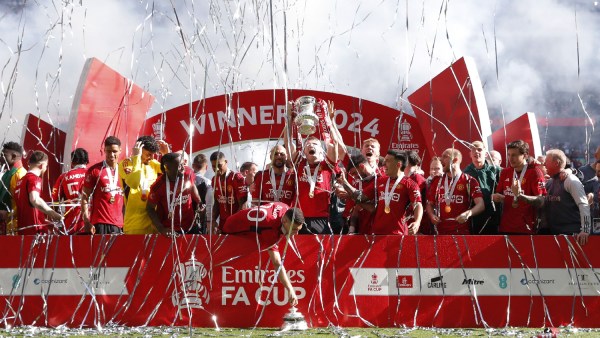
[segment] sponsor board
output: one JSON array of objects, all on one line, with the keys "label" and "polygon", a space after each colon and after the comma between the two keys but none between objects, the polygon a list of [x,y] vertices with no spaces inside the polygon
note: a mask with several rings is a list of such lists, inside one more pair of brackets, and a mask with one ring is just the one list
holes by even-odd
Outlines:
[{"label": "sponsor board", "polygon": [[[529,296],[534,295],[553,296],[596,295],[600,295],[600,272],[595,272],[591,269],[563,269],[555,268],[525,269],[502,269],[446,268],[442,269],[428,268],[405,268],[401,269],[363,268],[350,268],[351,273],[354,280],[351,295],[373,296],[388,296],[392,295],[415,296],[431,296],[438,295],[461,296],[477,295],[482,296]],[[377,283],[374,283],[373,275],[377,275]]]},{"label": "sponsor board", "polygon": [[29,269],[7,268],[0,269],[0,288],[3,295],[16,295],[33,296],[37,295],[60,296],[75,295],[80,296],[85,294],[106,295],[128,295],[128,291],[125,285],[125,279],[129,270],[127,267],[109,267],[107,268],[59,268],[49,269],[37,268]]}]

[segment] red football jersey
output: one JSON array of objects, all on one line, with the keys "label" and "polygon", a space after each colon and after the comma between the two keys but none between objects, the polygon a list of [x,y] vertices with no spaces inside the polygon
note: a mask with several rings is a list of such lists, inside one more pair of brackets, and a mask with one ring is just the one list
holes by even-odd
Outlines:
[{"label": "red football jersey", "polygon": [[[315,165],[309,166],[306,159],[302,159],[297,166],[298,174],[298,199],[299,205],[305,217],[329,217],[330,192],[332,188],[331,184],[333,172],[326,160],[322,161]],[[314,194],[312,198],[309,194],[310,190],[309,175],[314,176],[315,170],[318,171],[316,176]]]},{"label": "red football jersey", "polygon": [[114,225],[120,228],[123,228],[123,199],[121,177],[116,182],[116,188],[112,193],[114,193],[114,199],[112,194],[108,174],[109,169],[114,180],[118,169],[114,170],[106,167],[102,161],[89,168],[86,174],[83,186],[91,190],[90,209],[90,222],[93,224],[101,223]]},{"label": "red football jersey", "polygon": [[[437,230],[439,235],[448,235],[453,234],[466,235],[470,234],[469,221],[461,224],[456,221],[456,217],[469,209],[473,200],[479,197],[483,197],[478,181],[467,174],[462,173],[456,184],[455,188],[451,197],[449,205],[450,209],[448,211],[445,197],[444,199],[445,189],[444,180],[447,174],[441,177],[438,176],[433,179],[430,189],[427,193],[427,200],[437,211],[440,218],[441,222],[437,224]],[[448,179],[449,190],[451,190],[451,179]]]},{"label": "red football jersey", "polygon": [[[52,199],[56,201],[71,201],[71,203],[79,203],[80,192],[87,170],[84,166],[77,166],[67,172],[60,175],[56,181],[52,190]],[[80,206],[66,206],[64,212],[64,223],[67,230],[68,234],[74,234],[78,233],[84,229],[84,223],[81,214],[81,210]]]},{"label": "red football jersey", "polygon": [[28,172],[25,176],[18,181],[15,190],[15,200],[17,209],[18,231],[18,235],[34,235],[37,233],[48,233],[48,229],[50,228],[50,223],[45,220],[45,214],[30,204],[29,197],[29,192],[37,192],[41,195],[42,185],[42,178],[30,172]]},{"label": "red football jersey", "polygon": [[254,200],[260,200],[260,203],[276,202],[275,195],[278,190],[279,194],[279,202],[282,202],[292,207],[295,203],[295,194],[296,188],[295,175],[293,171],[289,170],[282,175],[274,175],[274,181],[275,185],[273,185],[273,181],[271,178],[271,170],[264,170],[257,173],[254,179],[254,181],[250,188],[251,194]]},{"label": "red football jersey", "polygon": [[[165,173],[157,179],[151,187],[148,201],[158,207],[156,211],[163,226],[178,232],[185,231],[189,231],[194,221],[195,213],[192,202],[193,198],[193,188],[194,180],[190,179],[189,175],[183,175],[183,181],[170,181],[170,191],[168,191],[166,181],[168,178]],[[167,199],[167,192],[171,197],[171,203],[174,203],[173,218],[169,218],[169,207]]]},{"label": "red football jersey", "polygon": [[[537,211],[535,207],[524,202],[519,202],[518,207],[514,208],[512,205],[514,198],[511,187],[514,177],[514,168],[506,168],[501,171],[500,179],[496,188],[496,192],[504,195],[503,211],[501,217],[499,231],[503,233],[519,233],[532,234],[536,232]],[[528,166],[521,183],[521,187],[525,195],[532,196],[546,195],[545,182],[544,175],[538,166]]]},{"label": "red football jersey", "polygon": [[[388,235],[392,234],[403,235],[407,235],[408,231],[407,224],[405,220],[405,215],[407,211],[413,203],[421,202],[421,197],[419,189],[416,183],[406,176],[402,178],[396,188],[392,191],[393,185],[395,180],[384,176],[377,184],[377,195],[378,201],[371,231],[375,234]],[[389,190],[392,195],[390,202],[389,214],[385,212],[385,189],[389,179]]]},{"label": "red football jersey", "polygon": [[227,171],[226,175],[222,176],[216,174],[213,178],[212,186],[214,190],[214,199],[219,205],[219,215],[220,219],[219,223],[222,227],[228,217],[237,212],[241,207],[237,201],[247,195],[247,189],[244,177],[238,172]]},{"label": "red football jersey", "polygon": [[258,235],[261,251],[269,249],[276,250],[278,249],[276,245],[280,239],[282,235],[281,229],[282,225],[282,218],[290,207],[284,203],[278,202],[274,202],[242,210],[229,217],[223,227],[223,232],[229,234],[245,235],[254,239]]}]

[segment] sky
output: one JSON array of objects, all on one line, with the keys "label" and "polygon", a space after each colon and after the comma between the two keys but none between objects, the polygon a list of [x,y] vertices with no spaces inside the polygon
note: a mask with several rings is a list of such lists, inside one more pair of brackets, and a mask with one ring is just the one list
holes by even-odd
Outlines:
[{"label": "sky", "polygon": [[585,0],[514,0],[492,1],[464,0],[325,1],[321,0],[283,1],[186,0],[158,1],[86,1],[2,0],[0,4],[0,124],[2,142],[20,139],[24,115],[32,113],[62,129],[66,128],[74,95],[85,60],[95,56],[157,97],[149,116],[201,98],[254,89],[295,88],[329,91],[358,97],[410,112],[407,96],[462,56],[473,57],[478,69],[491,116],[505,114],[508,121],[530,110],[539,117],[583,117],[600,114],[592,109],[600,100],[592,95],[599,90],[600,4]]}]

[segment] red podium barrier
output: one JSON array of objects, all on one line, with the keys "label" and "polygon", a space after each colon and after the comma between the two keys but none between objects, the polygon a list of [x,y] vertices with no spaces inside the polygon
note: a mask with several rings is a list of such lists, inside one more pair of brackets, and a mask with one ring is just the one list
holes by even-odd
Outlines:
[{"label": "red podium barrier", "polygon": [[[583,249],[571,237],[557,236],[404,236],[296,236],[294,247],[288,246],[283,263],[298,295],[299,307],[311,327],[337,326],[354,327],[373,325],[383,327],[401,326],[450,327],[558,326],[571,324],[580,327],[599,327],[600,253],[597,249],[600,239],[593,237]],[[288,309],[284,288],[278,281],[266,254],[257,254],[255,240],[230,236],[185,236],[173,240],[158,236],[129,236],[14,237],[0,236],[0,280],[2,307],[2,326],[24,325],[81,327],[114,324],[132,326],[157,325],[241,327],[278,327]]]}]

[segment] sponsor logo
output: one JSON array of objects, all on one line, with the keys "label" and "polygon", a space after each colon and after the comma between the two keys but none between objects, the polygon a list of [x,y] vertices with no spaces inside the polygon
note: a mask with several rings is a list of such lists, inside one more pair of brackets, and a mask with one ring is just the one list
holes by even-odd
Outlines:
[{"label": "sponsor logo", "polygon": [[373,274],[371,277],[371,279],[368,285],[368,291],[376,291],[374,292],[381,291],[382,289],[377,274],[373,273]]},{"label": "sponsor logo", "polygon": [[68,283],[67,279],[42,279],[36,278],[32,282],[36,285],[45,284],[51,284],[49,283],[56,284],[64,284]]},{"label": "sponsor logo", "polygon": [[581,273],[576,276],[576,279],[569,282],[569,285],[576,286],[584,287],[589,286],[600,286],[600,273],[595,273],[591,275],[585,274],[586,273]]},{"label": "sponsor logo", "polygon": [[506,275],[503,274],[499,276],[499,286],[501,289],[505,289],[508,285],[507,279],[508,280]]},{"label": "sponsor logo", "polygon": [[12,289],[15,289],[19,286],[21,278],[20,275],[16,274],[12,276]]},{"label": "sponsor logo", "polygon": [[413,139],[413,135],[410,131],[412,127],[410,123],[408,123],[405,118],[400,124],[399,133],[400,138],[400,142],[409,142]]},{"label": "sponsor logo", "polygon": [[520,280],[520,283],[523,285],[527,285],[532,284],[536,285],[543,284],[554,284],[556,280],[552,279],[535,279],[537,278],[529,279],[524,278]]},{"label": "sponsor logo", "polygon": [[398,275],[396,279],[397,284],[397,288],[413,288],[413,276],[411,275]]},{"label": "sponsor logo", "polygon": [[191,308],[203,308],[204,304],[208,304],[210,301],[210,296],[208,288],[203,284],[203,280],[207,277],[208,271],[204,265],[198,261],[192,256],[187,262],[178,264],[180,265],[176,272],[176,285],[172,294],[172,304],[180,309]]},{"label": "sponsor logo", "polygon": [[427,285],[428,288],[447,288],[446,283],[447,282],[443,282],[443,276],[439,276],[437,277],[431,278]]},{"label": "sponsor logo", "polygon": [[485,283],[484,280],[480,280],[471,278],[467,278],[463,279],[462,285],[482,285]]},{"label": "sponsor logo", "polygon": [[152,123],[153,135],[155,139],[161,140],[163,139],[164,129],[164,124],[160,120],[153,124]]}]

